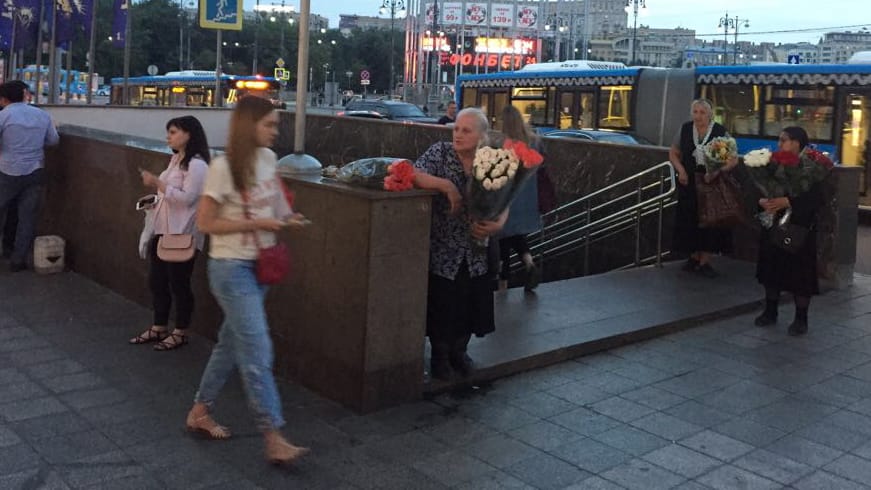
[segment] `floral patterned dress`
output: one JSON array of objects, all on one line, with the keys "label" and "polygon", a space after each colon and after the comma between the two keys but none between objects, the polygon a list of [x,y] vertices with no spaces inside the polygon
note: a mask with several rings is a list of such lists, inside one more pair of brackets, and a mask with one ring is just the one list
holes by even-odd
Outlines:
[{"label": "floral patterned dress", "polygon": [[[449,201],[444,195],[440,194],[433,199],[430,245],[430,274],[427,307],[427,334],[432,340],[450,342],[471,334],[482,336],[495,330],[492,279],[488,272],[488,250],[473,245],[470,233],[470,220],[464,204],[459,213],[451,214]],[[433,176],[446,179],[453,183],[462,194],[467,189],[468,177],[451,143],[435,143],[414,163],[417,169]]]}]

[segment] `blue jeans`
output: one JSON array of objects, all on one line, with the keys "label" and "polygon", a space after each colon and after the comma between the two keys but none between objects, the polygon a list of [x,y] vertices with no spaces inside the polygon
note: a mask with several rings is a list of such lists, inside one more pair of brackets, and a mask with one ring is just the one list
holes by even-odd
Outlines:
[{"label": "blue jeans", "polygon": [[257,282],[254,261],[230,259],[210,259],[208,263],[208,274],[211,291],[217,300],[224,314],[224,320],[221,326],[217,343],[212,352],[195,398],[195,402],[205,404],[210,407],[234,369],[238,368],[250,407],[255,416],[257,427],[261,430],[276,430],[284,425],[281,404],[272,370],[274,354],[265,312],[264,299],[267,288]]},{"label": "blue jeans", "polygon": [[43,170],[39,169],[30,174],[21,176],[12,176],[0,172],[0,212],[10,203],[17,199],[18,207],[18,221],[12,253],[9,261],[14,264],[25,264],[33,243],[35,236],[44,187]]}]

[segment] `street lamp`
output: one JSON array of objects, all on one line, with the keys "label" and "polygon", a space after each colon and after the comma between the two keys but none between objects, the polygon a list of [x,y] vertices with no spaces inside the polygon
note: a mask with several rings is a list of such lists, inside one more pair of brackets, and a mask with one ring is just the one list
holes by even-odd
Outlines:
[{"label": "street lamp", "polygon": [[394,71],[395,67],[394,58],[394,53],[395,49],[394,44],[395,20],[397,16],[401,17],[405,15],[405,4],[403,0],[384,0],[379,10],[380,15],[384,15],[389,12],[391,21],[390,26],[390,39],[389,76],[390,76],[388,84],[389,95],[392,96],[395,90],[395,82]]},{"label": "street lamp", "polygon": [[561,44],[562,33],[566,32],[567,28],[566,21],[561,15],[552,15],[547,18],[544,28],[547,31],[554,31],[554,52],[556,61],[562,61]]},{"label": "street lamp", "polygon": [[[270,22],[276,22],[280,19],[287,19],[287,24],[294,25],[294,19],[288,15],[292,13],[296,10],[293,6],[286,6],[284,0],[279,4],[274,2],[269,5],[260,5],[258,1],[254,8],[257,13],[258,11],[258,21],[259,19],[259,12],[268,13]],[[284,31],[285,27],[282,22],[280,33],[280,57],[283,58],[285,54],[284,51]],[[255,59],[254,66],[256,71],[257,43],[255,39]]]},{"label": "street lamp", "polygon": [[626,8],[627,14],[631,8],[633,15],[633,32],[630,64],[635,64],[637,33],[637,19],[639,11],[639,8],[646,9],[646,0],[627,0]]},{"label": "street lamp", "polygon": [[737,16],[730,18],[727,11],[724,17],[720,18],[718,27],[723,28],[724,30],[724,52],[723,63],[724,65],[728,64],[728,33],[730,28],[734,30],[734,37],[735,41],[734,52],[734,60],[733,64],[737,64],[738,60],[738,31],[742,21],[745,28],[749,28],[749,19],[741,19]]}]

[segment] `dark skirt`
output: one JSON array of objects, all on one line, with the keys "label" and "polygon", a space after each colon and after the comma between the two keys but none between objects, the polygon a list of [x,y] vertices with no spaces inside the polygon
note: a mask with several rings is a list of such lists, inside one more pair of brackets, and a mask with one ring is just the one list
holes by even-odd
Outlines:
[{"label": "dark skirt", "polygon": [[431,339],[435,338],[449,340],[472,334],[481,337],[495,330],[492,278],[488,275],[473,278],[469,277],[468,268],[462,264],[456,278],[452,280],[432,274],[429,275],[429,285],[427,301],[427,334]]},{"label": "dark skirt", "polygon": [[702,179],[704,174],[700,173],[688,173],[689,180],[686,186],[678,184],[677,189],[678,201],[676,209],[672,250],[680,255],[687,255],[697,252],[722,253],[731,253],[733,249],[732,236],[732,230],[727,228],[699,228],[698,223],[698,202],[695,184],[695,179]]},{"label": "dark skirt", "polygon": [[763,229],[760,235],[760,242],[756,276],[758,281],[766,287],[789,292],[799,296],[810,296],[819,294],[819,285],[817,267],[817,256],[816,235],[813,231],[809,233],[803,248],[796,254],[790,253],[772,244],[768,230]]}]

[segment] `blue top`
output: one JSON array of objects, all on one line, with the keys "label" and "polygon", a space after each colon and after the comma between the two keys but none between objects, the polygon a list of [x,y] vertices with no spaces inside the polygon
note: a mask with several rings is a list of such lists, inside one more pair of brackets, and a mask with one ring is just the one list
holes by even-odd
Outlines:
[{"label": "blue top", "polygon": [[28,175],[43,167],[44,159],[44,146],[58,144],[59,136],[48,113],[42,110],[24,103],[20,102],[7,105],[0,113],[0,172],[12,176],[19,176]]},{"label": "blue top", "polygon": [[538,194],[537,177],[534,173],[522,185],[511,204],[508,218],[499,236],[504,238],[519,235],[525,235],[539,230],[541,226],[541,218],[538,205]]},{"label": "blue top", "polygon": [[[451,215],[449,200],[441,192],[433,199],[430,241],[430,273],[454,281],[463,261],[468,267],[470,277],[480,277],[488,272],[487,249],[482,247],[473,247],[470,232],[470,221],[464,200],[461,212]],[[468,178],[452,144],[443,142],[434,144],[413,164],[416,168],[430,175],[450,180],[464,196],[468,183]]]}]

